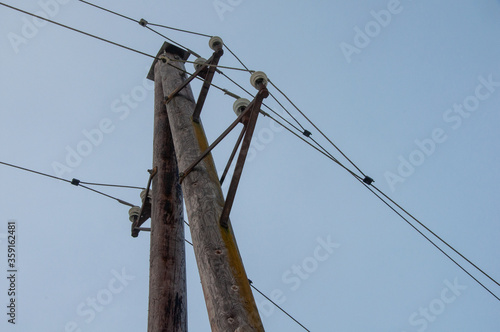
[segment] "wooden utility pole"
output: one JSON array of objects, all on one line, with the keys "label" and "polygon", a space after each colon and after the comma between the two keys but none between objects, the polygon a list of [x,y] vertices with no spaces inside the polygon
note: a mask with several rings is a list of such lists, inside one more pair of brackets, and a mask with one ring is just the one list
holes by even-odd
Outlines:
[{"label": "wooden utility pole", "polygon": [[150,266],[149,306],[148,321],[148,332],[187,332],[187,327],[186,268],[185,263],[185,246],[182,191],[179,182],[178,169],[167,112],[164,102],[162,81],[158,78],[155,82],[153,168],[157,168],[152,187],[151,222]]},{"label": "wooden utility pole", "polygon": [[[224,205],[224,198],[212,157],[208,155],[183,179],[182,188],[189,221],[193,244],[212,332],[237,332],[264,331],[263,327],[240,256],[230,222],[227,227],[220,226],[219,222]],[[178,165],[181,172],[187,168],[207,149],[208,145],[201,121],[196,122],[191,119],[196,104],[189,84],[167,103],[166,107]],[[183,62],[174,60],[187,59],[188,53],[165,42],[158,55],[166,58],[166,62],[155,60],[149,76],[153,76],[156,83],[161,82],[164,99],[168,96],[187,79]],[[155,89],[161,85],[155,83]],[[211,116],[208,112],[204,116]]]}]

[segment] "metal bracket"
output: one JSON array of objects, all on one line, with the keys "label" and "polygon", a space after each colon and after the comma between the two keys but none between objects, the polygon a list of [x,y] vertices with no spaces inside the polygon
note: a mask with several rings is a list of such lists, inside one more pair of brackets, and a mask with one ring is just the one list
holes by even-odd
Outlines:
[{"label": "metal bracket", "polygon": [[204,79],[204,82],[199,95],[198,100],[193,113],[193,122],[199,123],[200,118],[200,114],[205,101],[219,61],[223,53],[222,45],[220,48],[216,50],[210,58],[201,66],[186,80],[173,91],[169,96],[165,98],[165,104],[169,103],[173,98],[193,80],[198,76]]},{"label": "metal bracket", "polygon": [[210,65],[206,74],[205,79],[198,98],[193,114],[193,122],[199,123],[200,118],[200,114],[207,96],[212,81],[219,61],[223,53],[222,45],[212,54]]},{"label": "metal bracket", "polygon": [[132,224],[131,229],[131,233],[132,237],[137,237],[140,231],[143,230],[140,226],[148,219],[151,217],[151,204],[148,199],[148,195],[151,184],[153,178],[157,173],[157,168],[156,166],[151,170],[147,170],[150,174],[146,189],[139,216]]},{"label": "metal bracket", "polygon": [[220,181],[222,183],[241,143],[240,151],[226,199],[221,216],[220,223],[221,226],[227,228],[229,216],[234,200],[236,192],[250,145],[263,99],[268,97],[269,93],[266,87],[262,86],[252,102],[246,108],[228,128],[183,172],[180,173],[180,184],[192,170],[235,128],[238,123],[242,123],[244,126],[230,157]]},{"label": "metal bracket", "polygon": [[[247,107],[244,113],[247,117],[244,122],[244,128],[239,138],[236,146],[231,156],[234,157],[238,145],[241,142],[240,152],[236,163],[233,175],[228,191],[225,203],[221,215],[219,223],[221,227],[228,228],[229,215],[232,207],[245,162],[250,146],[251,141],[255,128],[257,120],[263,100],[269,96],[269,92],[263,84],[252,102]],[[231,157],[228,164],[226,167],[226,173],[232,160]]]},{"label": "metal bracket", "polygon": [[239,123],[243,121],[243,119],[248,113],[249,107],[241,114],[237,118],[211,145],[194,161],[191,164],[185,171],[179,173],[180,178],[179,182],[181,183],[190,172],[221,142]]}]

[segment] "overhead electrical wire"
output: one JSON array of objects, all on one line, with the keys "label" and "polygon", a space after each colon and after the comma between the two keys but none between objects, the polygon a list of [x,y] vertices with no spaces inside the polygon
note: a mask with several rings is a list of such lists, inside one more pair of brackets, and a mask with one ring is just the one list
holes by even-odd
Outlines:
[{"label": "overhead electrical wire", "polygon": [[[153,29],[148,26],[149,25],[160,27],[168,29],[182,32],[201,36],[211,38],[211,35],[195,32],[183,29],[180,29],[163,25],[150,23],[145,20],[137,20],[114,11],[105,8],[91,3],[83,0],[78,0],[81,2],[126,19],[137,23],[146,28],[165,39],[178,46],[184,49],[198,58],[201,57],[198,53],[181,44]],[[229,47],[226,42],[224,44],[225,48],[229,51],[244,68],[244,69],[232,67],[222,66],[216,66],[219,68],[231,69],[232,70],[246,71],[252,74],[254,71],[249,69],[243,62]],[[271,92],[272,97],[285,111],[302,129],[302,131],[306,131],[305,130],[300,123],[277,99]],[[233,80],[219,70],[217,71],[251,96],[253,95]],[[184,60],[184,62],[191,63],[195,63],[190,61]],[[286,121],[290,124],[286,119],[281,118]],[[270,111],[274,112],[273,110],[269,108]],[[275,114],[279,116],[279,114],[275,112]],[[181,59],[176,61],[182,61]]]},{"label": "overhead electrical wire", "polygon": [[[72,184],[73,185],[81,187],[99,194],[115,200],[122,204],[127,205],[133,207],[134,205],[125,201],[110,195],[104,193],[84,185],[80,184],[85,182],[82,182],[76,179],[69,180],[59,177],[44,173],[23,167],[8,163],[0,161],[0,164],[29,172],[39,175],[55,179]],[[137,189],[141,189],[143,188],[129,186],[117,185],[102,184],[90,183],[85,184],[92,185],[101,185],[117,187],[121,187]]]},{"label": "overhead electrical wire", "polygon": [[[226,66],[217,64],[218,65],[215,65],[211,64],[210,67],[220,68],[233,70],[238,71],[242,71],[246,72],[248,70],[244,69],[235,67]],[[180,62],[194,64],[198,64],[194,61],[185,60],[179,59],[174,59],[173,62]]]},{"label": "overhead electrical wire", "polygon": [[139,23],[139,21],[130,17],[124,15],[113,11],[97,5],[93,3],[88,2],[83,0],[77,0],[79,1],[86,4],[94,7],[99,9],[113,14],[126,19],[134,22]]},{"label": "overhead electrical wire", "polygon": [[[266,299],[272,304],[278,308],[278,309],[284,313],[291,319],[305,330],[309,332],[311,331],[308,329],[295,318],[280,306],[270,298],[267,296],[255,286],[254,287],[253,281],[249,279],[248,281],[249,281],[250,286]],[[191,245],[193,247],[195,246],[194,245],[186,239],[184,240]],[[189,227],[190,227],[189,223],[187,223],[184,219],[184,223]]]},{"label": "overhead electrical wire", "polygon": [[[480,268],[434,232],[374,185],[370,184],[372,187],[407,215],[444,244],[463,259],[470,264],[485,276],[498,286],[500,286],[500,283],[493,278],[487,273]],[[283,91],[276,86],[269,78],[268,82],[295,108],[321,135],[353,166],[366,178],[366,175],[347,155],[310,120]],[[369,185],[363,182],[361,178],[342,164],[327,151],[324,147],[311,137],[307,136],[323,151],[321,151],[312,144],[308,144],[314,148],[346,170],[369,189]],[[428,240],[445,255],[456,264],[498,300],[500,299],[476,279],[460,265],[444,252],[427,237],[417,229],[415,228],[418,232]],[[290,115],[305,132],[305,128],[300,123],[278,100],[271,92],[270,94],[272,97],[282,108],[286,113]],[[225,46],[228,50],[249,73],[255,72],[249,69],[238,56],[224,43]],[[377,195],[376,196],[380,199],[399,215],[399,216],[413,227],[415,226],[409,222],[409,221],[396,211],[381,197]],[[275,121],[285,128],[290,132],[300,138],[305,142],[308,143],[308,142],[285,126],[277,121],[277,120],[271,117]],[[252,96],[249,92],[239,85],[236,85]],[[297,131],[297,128],[287,121],[288,124],[293,126]],[[279,114],[273,111],[275,114],[280,115]],[[287,120],[282,117],[283,120]]]},{"label": "overhead electrical wire", "polygon": [[467,258],[447,242],[434,232],[421,222],[415,217],[400,205],[383,192],[378,188],[376,186],[372,185],[373,188],[387,199],[412,219],[415,221],[426,230],[438,239],[454,252],[470,264],[498,286],[500,286],[499,282],[498,282],[488,274]]},{"label": "overhead electrical wire", "polygon": [[[477,279],[460,264],[449,255],[441,248],[414,225],[410,221],[397,211],[394,207],[389,204],[366,184],[362,183],[364,185],[377,197],[399,216],[409,225],[430,243],[456,265],[463,271],[468,275],[497,300],[500,301],[500,298],[487,287]],[[430,233],[437,237],[433,232]],[[473,263],[472,265],[477,268]],[[428,231],[427,227],[423,226],[427,229]]]},{"label": "overhead electrical wire", "polygon": [[86,182],[80,181],[80,184],[84,184],[98,186],[119,187],[118,188],[138,189],[143,190],[146,188],[141,187],[125,185],[108,184],[98,183]]},{"label": "overhead electrical wire", "polygon": [[252,281],[250,280],[249,279],[250,285],[253,289],[254,289],[261,295],[275,306],[284,313],[296,323],[301,326],[304,330],[310,332],[310,330],[308,329],[295,318],[282,308],[275,302],[267,296],[256,287],[254,286]]},{"label": "overhead electrical wire", "polygon": [[299,109],[291,100],[285,93],[283,93],[270,79],[269,82],[279,93],[283,95],[287,100],[314,128],[343,156],[347,160],[364,176],[366,176],[356,164],[352,161],[334,144],[317,126]]},{"label": "overhead electrical wire", "polygon": [[115,42],[109,40],[86,32],[63,24],[49,19],[32,13],[26,11],[9,5],[2,2],[0,2],[0,5],[11,9],[37,18],[51,23],[73,31],[82,34],[102,41],[128,50],[151,58],[156,59],[156,56],[151,55],[146,53],[132,48]]},{"label": "overhead electrical wire", "polygon": [[[65,25],[28,12],[0,2],[0,4],[6,7],[49,22],[71,30],[111,44],[152,58],[157,59],[157,57],[151,55],[86,32]],[[417,222],[428,231],[484,275],[498,285],[499,283],[455,249],[440,237],[438,236],[422,223],[373,185],[372,186],[380,193],[393,204],[394,204],[405,213]],[[294,104],[288,96],[284,93],[269,79],[269,82],[314,128],[348,161],[364,176],[366,176],[357,165],[344,154],[295,104]],[[343,165],[335,158],[323,147],[317,142],[313,140],[320,148],[320,149],[311,144],[308,144],[344,168],[359,181],[369,188],[366,184],[362,182],[360,177]],[[78,1],[85,3],[114,14],[142,25],[141,22],[126,16],[106,9],[82,0]],[[183,48],[194,55],[199,56],[194,52],[154,30],[146,26],[150,30]],[[209,37],[209,35],[197,33],[190,31],[159,25],[155,25],[165,28],[199,35]],[[238,60],[247,71],[251,72],[237,56],[225,44],[230,53]],[[406,219],[392,207],[382,197],[376,195],[395,212],[406,221]],[[301,128],[305,130],[302,126],[282,105],[276,98],[274,98],[293,119],[298,123]],[[212,84],[215,87],[230,95],[235,96],[234,94],[230,93],[226,90]],[[100,192],[95,191],[99,193],[117,200],[125,204],[130,205],[130,204]],[[484,287],[481,283],[465,270],[464,271],[468,274],[477,282]],[[231,79],[230,80],[234,83],[248,93],[245,89]],[[499,298],[486,288],[499,302]],[[297,136],[293,131],[280,124],[285,128]],[[444,252],[443,252],[449,259],[456,262]],[[430,242],[434,245],[441,251],[441,249],[432,242]],[[81,186],[87,189],[96,191],[87,187]],[[287,120],[280,116],[284,120],[291,125]],[[278,115],[276,112],[269,108],[273,112]],[[457,262],[456,264],[463,269]],[[223,73],[223,76],[229,77]],[[299,129],[292,125],[297,130]],[[308,134],[307,137],[311,138]]]},{"label": "overhead electrical wire", "polygon": [[153,32],[157,34],[174,44],[186,50],[196,56],[200,57],[197,53],[193,51],[179,43],[165,36],[152,28],[148,27],[148,25],[160,26],[161,27],[179,31],[189,33],[200,35],[204,35],[201,34],[185,30],[172,28],[165,26],[155,24],[151,24],[144,20],[137,20],[132,18],[116,12],[94,4],[83,0],[78,0],[81,2],[99,9],[113,14],[126,19],[137,23]]},{"label": "overhead electrical wire", "polygon": [[[77,0],[79,1],[86,4],[97,8],[102,10],[113,14],[131,21],[141,24],[141,21],[132,18],[119,13],[108,9],[89,2],[82,0]],[[173,30],[191,34],[207,37],[212,37],[212,36],[205,34],[191,31],[172,27],[166,26],[164,25],[147,22],[148,25],[156,26],[159,27]]]},{"label": "overhead electrical wire", "polygon": [[200,57],[200,55],[188,48],[170,38],[159,32],[145,25],[144,27],[149,30],[162,37],[174,44],[184,49],[188,52],[196,56],[196,57]]},{"label": "overhead electrical wire", "polygon": [[[28,12],[15,7],[10,6],[1,2],[0,5],[2,5],[9,8],[23,13],[46,21],[68,29],[97,39],[128,50],[157,59],[156,57],[120,44],[108,40],[97,36],[65,25],[45,18]],[[38,174],[73,184],[74,181],[72,181],[32,170],[3,162],[0,162],[2,164]],[[125,201],[83,185],[82,186],[78,180],[80,188],[81,187],[115,200],[122,204],[134,207],[134,205]],[[307,331],[310,331],[306,328],[292,316],[270,299],[254,286],[251,284],[252,287],[293,320]],[[122,15],[118,15],[134,21],[134,20]],[[107,184],[102,184],[88,183],[95,185],[105,185]],[[184,240],[191,245],[194,245],[186,239]],[[96,7],[105,10],[103,7],[95,6]],[[218,87],[220,90],[225,91],[225,89]],[[90,4],[90,3],[80,0],[79,1]],[[187,50],[194,54],[196,54],[188,49]],[[117,185],[106,185],[109,186],[119,186]],[[132,186],[123,186],[127,188]],[[138,186],[133,188],[139,188]]]},{"label": "overhead electrical wire", "polygon": [[171,27],[159,24],[156,24],[148,22],[148,25],[164,28],[172,30],[186,33],[191,34],[197,35],[210,38],[213,37],[210,35],[201,33],[187,30]]},{"label": "overhead electrical wire", "polygon": [[[361,177],[346,167],[341,163],[318,142],[311,137],[308,136],[319,148],[311,144],[275,119],[270,117],[276,122],[288,130],[288,131],[301,139],[346,170],[368,189],[400,217],[412,227],[421,235],[461,269],[482,287],[493,296],[500,301],[500,298],[477,279],[455,260],[452,258],[423,233],[412,224],[402,215],[398,212],[388,203],[381,197],[371,190],[367,184],[363,181],[363,177],[366,178],[366,174],[336,145],[294,104],[288,96],[284,93],[269,79],[269,83],[292,104],[303,117],[351,164],[364,176]],[[457,250],[411,214],[379,189],[372,184],[369,184],[372,186],[381,194],[393,204],[403,211],[407,215],[458,255],[498,286],[500,286],[498,282]],[[238,60],[243,67],[248,68],[234,53],[230,51]],[[287,113],[291,115],[281,103],[273,96],[275,100]],[[294,119],[304,131],[305,130],[303,126],[294,118]],[[288,124],[293,126],[297,131],[298,128],[287,121]],[[246,92],[252,95],[247,91],[241,87],[240,87]]]}]

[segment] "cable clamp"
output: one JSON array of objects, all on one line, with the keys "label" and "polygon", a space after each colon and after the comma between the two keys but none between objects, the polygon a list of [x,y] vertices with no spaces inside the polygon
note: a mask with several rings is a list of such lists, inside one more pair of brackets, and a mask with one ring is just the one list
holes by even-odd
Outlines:
[{"label": "cable clamp", "polygon": [[307,137],[310,137],[312,133],[310,131],[306,130],[304,130],[303,135]]},{"label": "cable clamp", "polygon": [[80,184],[80,180],[74,178],[71,180],[71,184],[77,186]]},{"label": "cable clamp", "polygon": [[368,185],[371,185],[374,181],[374,179],[370,178],[372,177],[366,176],[365,177],[363,180],[364,183]]},{"label": "cable clamp", "polygon": [[139,22],[138,21],[139,25],[141,25],[142,27],[146,27],[148,23],[146,20],[141,18]]}]

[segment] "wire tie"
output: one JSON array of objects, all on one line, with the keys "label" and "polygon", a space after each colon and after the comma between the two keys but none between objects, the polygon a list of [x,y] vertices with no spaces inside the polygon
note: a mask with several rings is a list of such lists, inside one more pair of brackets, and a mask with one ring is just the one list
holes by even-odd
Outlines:
[{"label": "wire tie", "polygon": [[371,185],[374,181],[371,177],[367,176],[365,176],[365,178],[363,180],[364,183],[368,185]]},{"label": "wire tie", "polygon": [[147,27],[145,26],[149,23],[144,19],[142,17],[138,23],[143,27]]},{"label": "wire tie", "polygon": [[71,184],[77,186],[80,184],[80,180],[74,178],[71,180]]}]

